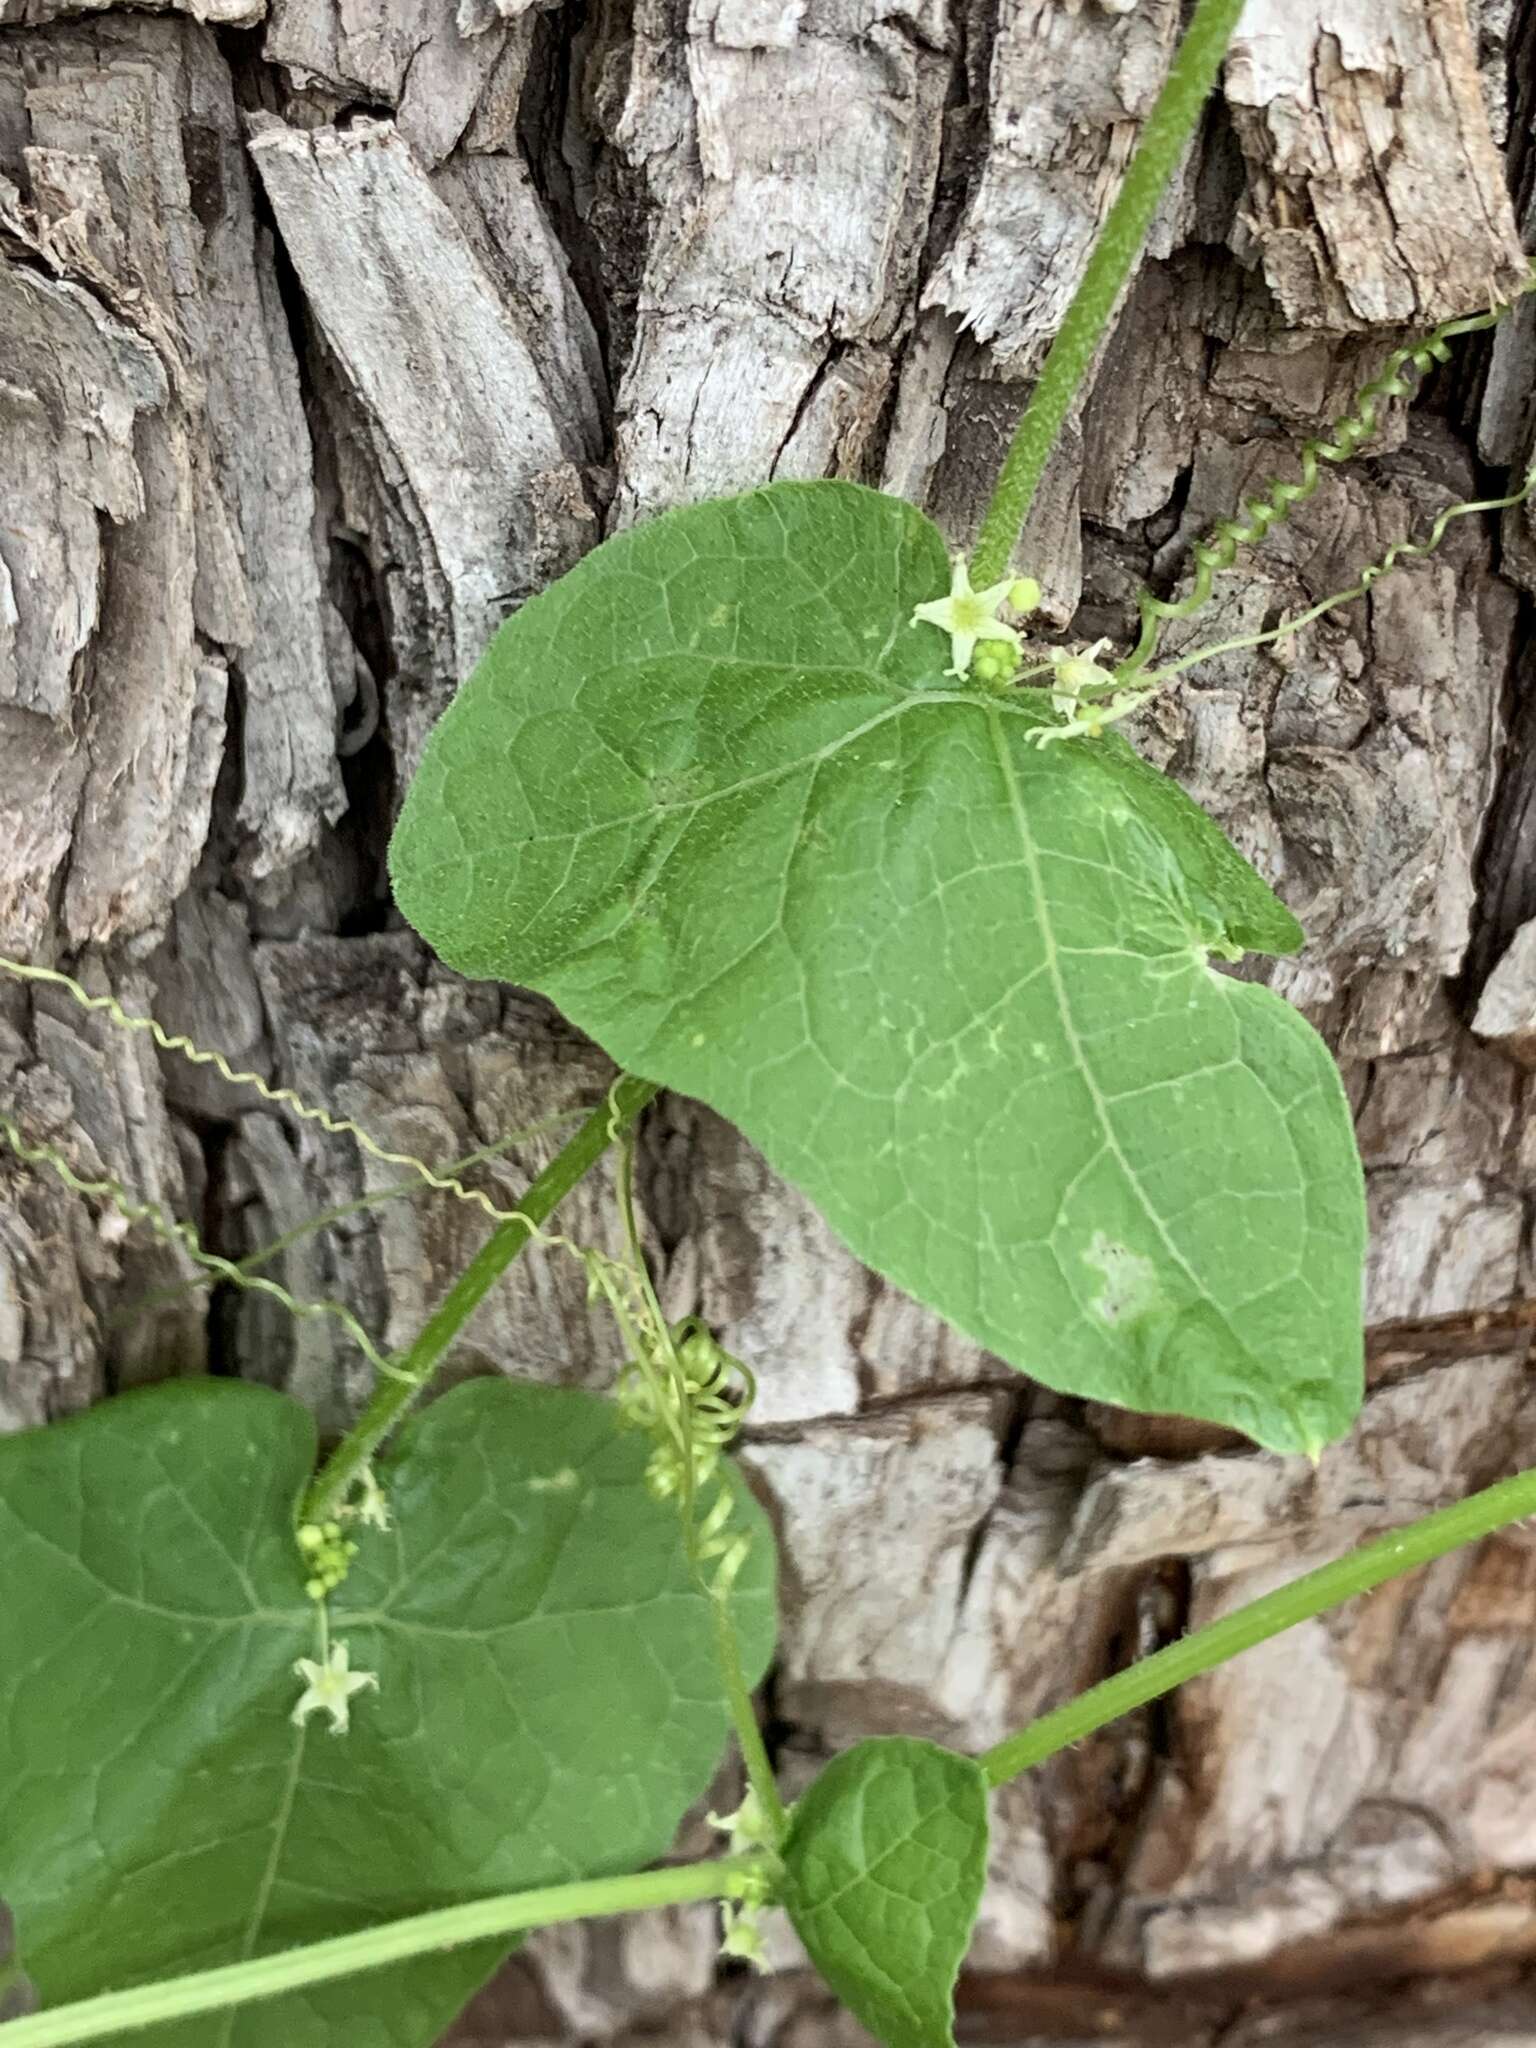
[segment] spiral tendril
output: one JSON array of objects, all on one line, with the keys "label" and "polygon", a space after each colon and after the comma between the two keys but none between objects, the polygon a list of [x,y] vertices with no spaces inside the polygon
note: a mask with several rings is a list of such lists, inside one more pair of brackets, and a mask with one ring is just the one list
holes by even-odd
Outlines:
[{"label": "spiral tendril", "polygon": [[[157,1046],[195,1066],[212,1066],[229,1085],[251,1088],[262,1100],[324,1130],[328,1135],[350,1137],[363,1151],[380,1163],[406,1168],[430,1188],[477,1207],[496,1223],[529,1222],[522,1212],[500,1206],[481,1190],[470,1188],[453,1173],[440,1174],[413,1155],[385,1148],[357,1123],[310,1104],[289,1087],[275,1088],[254,1071],[234,1069],[222,1053],[200,1047],[184,1035],[169,1033],[155,1018],[127,1012],[115,996],[92,996],[78,981],[58,970],[24,963],[0,955],[0,971],[20,980],[62,988],[83,1010],[105,1014],[116,1027],[128,1033],[149,1035]],[[535,1241],[547,1245],[554,1242],[532,1225]]]},{"label": "spiral tendril", "polygon": [[[1164,624],[1189,617],[1208,601],[1215,575],[1231,567],[1240,548],[1261,542],[1271,529],[1316,492],[1324,463],[1336,465],[1349,461],[1378,430],[1380,410],[1385,401],[1410,396],[1432,366],[1450,360],[1452,339],[1495,327],[1511,310],[1514,300],[1481,313],[1447,320],[1424,335],[1391,351],[1379,374],[1358,391],[1351,412],[1334,422],[1326,434],[1306,440],[1299,449],[1300,478],[1273,478],[1243,505],[1243,517],[1219,520],[1208,537],[1191,548],[1195,569],[1192,587],[1183,599],[1167,601],[1144,587],[1137,598],[1142,627],[1136,646],[1117,670],[1117,677],[1125,682],[1145,668],[1154,655]],[[1388,560],[1376,570],[1377,577],[1388,572],[1393,562]],[[1536,288],[1535,272],[1523,290]]]},{"label": "spiral tendril", "polygon": [[1378,562],[1365,566],[1351,588],[1332,594],[1271,629],[1196,648],[1135,683],[1124,667],[1102,672],[1104,682],[1092,688],[1109,694],[1107,702],[1093,702],[1085,690],[1079,711],[1059,726],[1041,728],[1033,737],[1040,746],[1075,737],[1096,737],[1106,727],[1138,712],[1164,692],[1183,671],[1220,655],[1267,646],[1298,632],[1328,612],[1363,597],[1404,561],[1429,557],[1439,548],[1451,523],[1463,517],[1506,510],[1526,502],[1536,491],[1536,465],[1534,461],[1519,489],[1504,498],[1458,502],[1441,510],[1423,540],[1405,538],[1393,541]]},{"label": "spiral tendril", "polygon": [[23,1164],[47,1167],[74,1194],[106,1202],[129,1226],[142,1225],[163,1242],[177,1245],[194,1264],[232,1286],[273,1299],[300,1321],[326,1317],[339,1323],[375,1369],[393,1378],[413,1378],[379,1352],[363,1325],[347,1307],[335,1301],[301,1301],[272,1279],[243,1271],[239,1265],[205,1248],[191,1225],[173,1218],[159,1204],[135,1199],[122,1183],[111,1177],[88,1179],[78,1174],[61,1150],[45,1142],[28,1141],[10,1115],[0,1111],[0,1139]]}]

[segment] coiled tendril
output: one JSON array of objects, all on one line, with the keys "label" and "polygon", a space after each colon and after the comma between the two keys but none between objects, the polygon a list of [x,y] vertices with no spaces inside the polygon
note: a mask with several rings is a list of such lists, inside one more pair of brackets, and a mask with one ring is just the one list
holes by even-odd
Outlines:
[{"label": "coiled tendril", "polygon": [[[1334,593],[1271,629],[1201,646],[1136,681],[1122,667],[1110,672],[1091,663],[1095,679],[1079,687],[1077,711],[1058,726],[1041,727],[1033,737],[1042,746],[1072,738],[1099,735],[1105,728],[1136,713],[1162,694],[1182,672],[1219,655],[1270,645],[1297,632],[1334,609],[1364,596],[1403,561],[1429,557],[1439,546],[1453,521],[1470,515],[1500,511],[1522,504],[1536,492],[1536,462],[1520,488],[1507,496],[1491,500],[1460,501],[1440,511],[1424,540],[1400,539],[1392,543],[1378,562],[1366,566],[1350,589]],[[1070,711],[1066,701],[1059,701],[1059,709]]]},{"label": "coiled tendril", "polygon": [[394,1378],[410,1378],[380,1352],[359,1320],[342,1304],[331,1301],[301,1301],[272,1279],[252,1273],[204,1247],[192,1226],[169,1215],[159,1204],[135,1199],[122,1183],[111,1177],[88,1179],[78,1174],[63,1153],[48,1143],[28,1141],[10,1115],[0,1112],[0,1140],[24,1164],[48,1167],[74,1194],[105,1201],[129,1226],[142,1225],[163,1242],[175,1244],[201,1269],[246,1291],[262,1294],[276,1301],[298,1320],[329,1318],[339,1322],[375,1369]]},{"label": "coiled tendril", "polygon": [[[1273,526],[1316,492],[1324,463],[1338,465],[1349,461],[1378,431],[1383,402],[1410,395],[1432,366],[1450,360],[1452,339],[1494,327],[1510,312],[1513,300],[1485,312],[1443,321],[1427,334],[1390,352],[1379,374],[1358,391],[1351,412],[1334,422],[1326,434],[1306,440],[1299,450],[1300,478],[1272,478],[1258,495],[1244,500],[1243,516],[1218,521],[1208,538],[1191,548],[1195,569],[1192,587],[1183,599],[1167,601],[1144,587],[1137,598],[1142,628],[1136,646],[1116,670],[1116,681],[1127,682],[1150,663],[1165,623],[1189,617],[1208,601],[1215,575],[1231,567],[1240,548],[1261,542]],[[1375,576],[1387,573],[1398,556],[1377,565]],[[1523,290],[1536,288],[1535,271]]]},{"label": "coiled tendril", "polygon": [[694,1491],[702,1489],[714,1475],[722,1453],[736,1435],[756,1387],[748,1369],[720,1346],[699,1317],[689,1317],[671,1327],[670,1336],[680,1372],[655,1369],[667,1362],[635,1357],[625,1362],[616,1385],[616,1399],[626,1420],[659,1440],[647,1474],[650,1488],[658,1499],[680,1497],[686,1489],[690,1464]]},{"label": "coiled tendril", "polygon": [[[257,1072],[234,1069],[222,1053],[200,1047],[184,1035],[168,1033],[155,1018],[127,1012],[114,995],[92,996],[78,981],[58,970],[20,962],[0,955],[0,971],[19,980],[60,987],[84,1010],[102,1013],[118,1028],[128,1033],[149,1035],[157,1046],[195,1066],[212,1066],[229,1085],[251,1088],[261,1099],[334,1136],[350,1137],[364,1152],[381,1163],[407,1168],[429,1187],[477,1207],[497,1223],[529,1220],[517,1211],[501,1207],[481,1190],[470,1188],[453,1174],[441,1175],[415,1156],[385,1148],[357,1123],[310,1104],[289,1087],[274,1088]],[[535,1228],[535,1241],[551,1242]]]}]

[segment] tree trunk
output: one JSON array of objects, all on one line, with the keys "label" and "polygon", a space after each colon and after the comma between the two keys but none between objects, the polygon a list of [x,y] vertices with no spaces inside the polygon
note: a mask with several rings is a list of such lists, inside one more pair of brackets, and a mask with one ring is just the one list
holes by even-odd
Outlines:
[{"label": "tree trunk", "polygon": [[[771,477],[855,476],[922,502],[963,541],[1168,60],[1178,0],[555,0],[200,0],[136,12],[88,0],[0,0],[0,532],[0,951],[54,965],[425,1160],[450,1160],[600,1091],[605,1062],[533,999],[448,975],[389,911],[382,848],[426,731],[500,618],[618,524]],[[1194,1427],[1086,1407],[1027,1383],[862,1270],[729,1128],[686,1102],[663,1104],[646,1129],[645,1205],[671,1308],[700,1311],[762,1382],[749,1448],[783,1541],[783,1646],[768,1705],[787,1784],[861,1732],[909,1730],[977,1747],[1119,1663],[1373,1532],[1536,1460],[1525,1318],[1494,1312],[1529,1295],[1536,1152],[1522,1123],[1536,1016],[1536,915],[1536,670],[1522,629],[1536,536],[1518,514],[1456,524],[1442,549],[1281,653],[1226,657],[1144,719],[1137,740],[1222,819],[1307,923],[1309,949],[1273,978],[1330,1036],[1355,1097],[1372,1188],[1371,1394],[1358,1430],[1314,1471]],[[965,2040],[1288,2048],[1515,2048],[1536,2038],[1536,1796],[1536,1546],[1514,1531],[1290,1635],[1068,1754],[999,1800],[993,1880],[961,2002]],[[1520,0],[1250,0],[1223,82],[1020,552],[1056,626],[1123,637],[1140,580],[1176,588],[1193,541],[1343,408],[1403,329],[1481,307],[1520,278],[1536,19]],[[392,1170],[47,990],[0,978],[0,1103],[77,1163],[188,1219],[232,1258],[393,1179]],[[38,1424],[140,1380],[216,1369],[286,1387],[340,1427],[369,1379],[331,1325],[195,1286],[182,1253],[0,1156],[0,1425]],[[1529,453],[1535,337],[1524,310],[1384,421],[1367,459],[1335,473],[1221,592],[1211,639],[1329,594],[1454,499],[1494,493]],[[785,1931],[764,1980],[717,1982],[711,1908],[536,1938],[454,2033],[461,2046],[640,2036],[782,2048],[860,2038],[814,1987]],[[273,1269],[299,1298],[345,1300],[386,1345],[403,1343],[480,1234],[473,1210],[405,1197],[300,1240]],[[607,1385],[617,1360],[574,1266],[530,1257],[480,1314],[452,1366]],[[487,1186],[514,1190],[556,1141],[535,1135],[486,1165]],[[590,1240],[612,1226],[600,1176],[562,1217]]]}]

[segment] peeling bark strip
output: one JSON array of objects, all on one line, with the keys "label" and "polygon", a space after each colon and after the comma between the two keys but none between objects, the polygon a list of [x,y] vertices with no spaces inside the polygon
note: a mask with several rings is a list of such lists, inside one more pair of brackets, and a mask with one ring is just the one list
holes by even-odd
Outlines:
[{"label": "peeling bark strip", "polygon": [[[1,0],[0,119],[0,948],[67,960],[85,980],[438,1162],[600,1094],[608,1069],[536,1003],[444,974],[410,935],[381,929],[380,843],[426,727],[501,617],[617,522],[773,475],[851,474],[915,497],[962,538],[1169,58],[1175,1],[652,0],[542,10],[507,0],[191,0],[180,10]],[[1312,943],[1284,982],[1332,1036],[1358,1104],[1375,1220],[1370,1319],[1462,1318],[1457,1350],[1399,1335],[1356,1432],[1313,1474],[1172,1424],[1080,1407],[1034,1389],[856,1265],[728,1127],[687,1103],[663,1105],[645,1133],[642,1190],[669,1313],[700,1311],[764,1381],[749,1454],[785,1544],[785,1650],[773,1705],[790,1789],[835,1745],[893,1728],[979,1744],[1267,1583],[1536,1455],[1524,1344],[1478,1340],[1479,1313],[1534,1294],[1529,1047],[1536,1033],[1527,793],[1536,752],[1513,575],[1534,580],[1528,531],[1511,521],[1502,558],[1477,527],[1299,642],[1214,663],[1148,715],[1138,741],[1217,811],[1308,922]],[[1193,2048],[1530,2048],[1532,1993],[1464,1974],[1432,1995],[1400,1980],[1536,1961],[1534,1774],[1536,1552],[1518,1531],[1309,1630],[1007,1788],[975,1960],[966,2038]],[[1085,638],[1127,632],[1137,582],[1177,589],[1193,539],[1347,404],[1399,332],[1507,291],[1521,266],[1495,135],[1526,151],[1497,55],[1536,72],[1536,26],[1496,0],[1251,0],[1223,89],[1045,491],[1028,546],[1053,619]],[[389,1172],[78,1013],[0,978],[0,1101],[79,1163],[191,1217],[231,1258],[390,1183]],[[362,1400],[366,1374],[321,1328],[191,1289],[177,1259],[0,1156],[0,1427],[36,1423],[139,1379],[218,1364],[292,1389],[337,1426]],[[455,2036],[467,2048],[576,2038],[852,2048],[782,1933],[762,1984],[717,1984],[710,1912],[541,1936]],[[1536,362],[1534,321],[1503,327],[1485,404],[1389,417],[1373,459],[1326,484],[1219,593],[1199,638],[1244,630],[1351,583],[1358,565],[1479,483],[1472,459],[1523,460]],[[298,1295],[344,1297],[385,1344],[408,1336],[480,1238],[474,1213],[412,1192],[298,1240],[275,1270]],[[534,1255],[477,1315],[452,1366],[606,1385],[619,1359],[572,1263]],[[1515,943],[1468,1030],[1445,982]],[[559,1140],[549,1133],[481,1168],[493,1193],[514,1189]],[[598,1179],[563,1220],[599,1240],[611,1211]],[[343,806],[337,720],[355,729]]]},{"label": "peeling bark strip", "polygon": [[0,217],[30,261],[8,266],[5,288],[17,350],[0,420],[8,445],[0,461],[24,493],[6,542],[19,666],[0,694],[33,718],[6,711],[7,740],[30,765],[0,796],[26,814],[0,842],[0,937],[22,951],[42,940],[51,893],[63,884],[62,933],[74,944],[161,929],[202,848],[225,737],[225,693],[234,675],[243,736],[242,871],[255,881],[294,863],[340,806],[314,544],[311,463],[293,360],[265,248],[258,242],[228,74],[206,30],[128,17],[88,28],[0,39]]},{"label": "peeling bark strip", "polygon": [[774,477],[858,474],[890,375],[888,345],[908,309],[937,166],[948,66],[935,47],[945,33],[940,1],[848,11],[831,0],[699,0],[682,21],[674,0],[640,0],[624,87],[599,89],[603,131],[644,181],[654,214],[636,315],[635,345],[618,396],[619,523]]},{"label": "peeling bark strip", "polygon": [[1337,328],[1395,322],[1427,325],[1511,295],[1528,270],[1510,214],[1503,163],[1488,130],[1465,0],[1376,0],[1364,8],[1349,0],[1249,0],[1229,57],[1225,92],[1250,175],[1245,223],[1259,243],[1266,279],[1289,323]]},{"label": "peeling bark strip", "polygon": [[[472,171],[461,177],[453,206],[392,124],[364,121],[348,130],[302,131],[256,116],[250,148],[308,302],[348,392],[350,421],[365,441],[384,504],[382,524],[401,561],[402,609],[426,613],[425,646],[400,670],[392,705],[406,770],[455,683],[475,663],[505,611],[573,562],[594,531],[576,463],[596,454],[597,393],[572,377],[578,365],[552,356],[540,316],[557,308],[582,367],[594,368],[585,321],[525,178],[514,178],[498,193],[482,193]],[[474,212],[481,198],[512,208],[509,220]]]}]

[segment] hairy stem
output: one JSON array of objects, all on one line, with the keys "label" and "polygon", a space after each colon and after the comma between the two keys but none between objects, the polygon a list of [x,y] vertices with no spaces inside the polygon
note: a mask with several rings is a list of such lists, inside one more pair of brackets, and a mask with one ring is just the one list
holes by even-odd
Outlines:
[{"label": "hairy stem", "polygon": [[1029,404],[1015,431],[978,536],[971,569],[973,584],[984,588],[1005,574],[1046,463],[1125,283],[1145,243],[1157,205],[1196,124],[1242,10],[1243,0],[1199,0],[1090,256],[1080,282],[1047,355]]},{"label": "hairy stem", "polygon": [[995,1746],[980,1759],[992,1787],[1001,1785],[1133,1709],[1166,1694],[1255,1645],[1404,1573],[1536,1512],[1536,1471],[1531,1469],[1358,1548],[1339,1560],[1302,1576],[1098,1684]]},{"label": "hairy stem", "polygon": [[379,1385],[360,1418],[322,1466],[302,1506],[301,1519],[321,1522],[344,1502],[370,1458],[421,1392],[470,1315],[559,1204],[658,1092],[655,1084],[625,1075],[530,1186],[516,1213],[501,1223],[452,1287],[399,1363],[398,1372]]},{"label": "hairy stem", "polygon": [[560,1922],[728,1896],[743,1878],[756,1874],[761,1858],[747,1856],[689,1864],[621,1877],[590,1880],[469,1902],[236,1964],[106,1994],[0,2025],[2,2048],[65,2048],[299,1989],[391,1963]]}]

